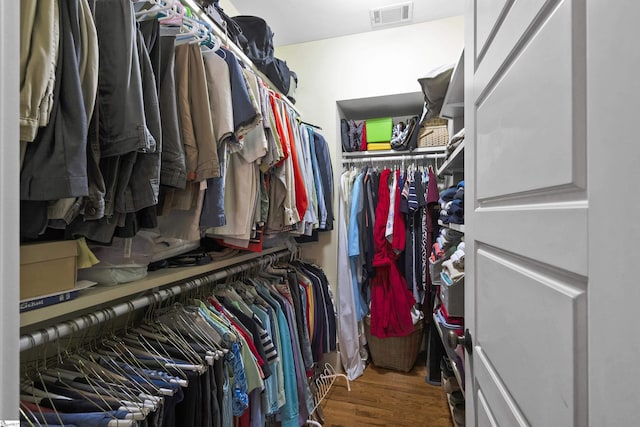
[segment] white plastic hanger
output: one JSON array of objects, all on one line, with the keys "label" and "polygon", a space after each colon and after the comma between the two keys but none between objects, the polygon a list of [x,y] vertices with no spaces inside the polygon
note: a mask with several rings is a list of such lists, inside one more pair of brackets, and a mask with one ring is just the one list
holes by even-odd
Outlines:
[{"label": "white plastic hanger", "polygon": [[176,0],[148,0],[147,2],[152,5],[150,8],[139,11],[135,13],[135,18],[140,18],[152,13],[157,14],[158,12],[167,11],[173,8]]}]

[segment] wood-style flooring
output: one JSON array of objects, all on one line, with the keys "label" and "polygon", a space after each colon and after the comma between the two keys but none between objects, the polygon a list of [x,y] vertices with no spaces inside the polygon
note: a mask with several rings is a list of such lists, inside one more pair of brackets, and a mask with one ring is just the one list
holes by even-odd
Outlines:
[{"label": "wood-style flooring", "polygon": [[324,427],[410,426],[415,427],[452,427],[452,421],[446,395],[441,386],[434,386],[425,382],[426,368],[424,357],[420,357],[411,372],[407,373],[378,368],[370,364],[361,377],[351,382],[351,391],[347,391],[346,382],[341,378],[337,379],[326,399],[321,405],[324,415]]}]

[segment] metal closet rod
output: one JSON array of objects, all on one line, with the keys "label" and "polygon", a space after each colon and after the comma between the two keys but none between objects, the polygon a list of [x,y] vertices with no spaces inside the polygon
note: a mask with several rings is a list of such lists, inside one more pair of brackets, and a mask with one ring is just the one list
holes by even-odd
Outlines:
[{"label": "metal closet rod", "polygon": [[367,157],[347,158],[343,158],[342,161],[343,164],[359,163],[371,163],[375,162],[377,163],[381,162],[394,163],[407,161],[408,162],[419,160],[428,159],[441,159],[446,158],[446,154],[442,153],[436,154],[430,154],[408,155],[396,156],[398,155],[387,156]]},{"label": "metal closet rod", "polygon": [[77,332],[127,314],[148,306],[159,303],[175,296],[248,270],[255,267],[262,267],[268,263],[292,255],[288,248],[274,253],[265,255],[261,258],[234,265],[201,277],[187,281],[175,286],[154,292],[149,295],[141,297],[87,314],[68,321],[62,322],[46,328],[20,337],[20,352],[24,351],[73,334]]}]

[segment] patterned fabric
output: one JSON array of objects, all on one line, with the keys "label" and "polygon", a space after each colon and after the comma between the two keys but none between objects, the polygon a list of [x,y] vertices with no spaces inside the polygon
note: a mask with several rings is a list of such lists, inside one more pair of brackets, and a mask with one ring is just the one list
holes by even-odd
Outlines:
[{"label": "patterned fabric", "polygon": [[248,407],[248,402],[247,383],[239,346],[237,342],[231,344],[231,351],[225,355],[225,359],[230,365],[233,372],[233,376],[231,385],[232,391],[232,410],[234,416],[241,416]]}]

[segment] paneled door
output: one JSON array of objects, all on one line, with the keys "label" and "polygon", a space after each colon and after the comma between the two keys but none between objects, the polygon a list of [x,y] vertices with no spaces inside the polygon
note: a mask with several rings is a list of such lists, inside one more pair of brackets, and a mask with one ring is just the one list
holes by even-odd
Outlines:
[{"label": "paneled door", "polygon": [[577,0],[477,1],[467,2],[465,58],[465,117],[468,141],[465,145],[466,210],[466,249],[465,318],[473,344],[467,370],[467,426],[587,426],[588,390],[587,316],[588,278],[588,178],[587,167],[585,2]]},{"label": "paneled door", "polygon": [[636,0],[467,0],[465,15],[465,122],[466,240],[465,321],[470,333],[466,340],[466,426],[611,426],[638,425],[638,399],[640,336],[637,331],[640,290],[638,278],[640,226],[639,166],[640,70],[640,3]]}]

